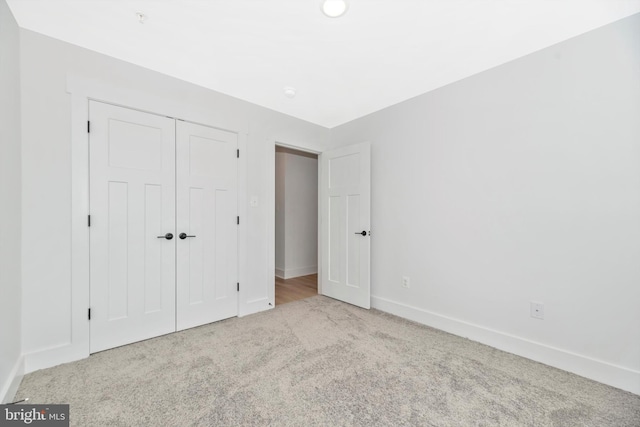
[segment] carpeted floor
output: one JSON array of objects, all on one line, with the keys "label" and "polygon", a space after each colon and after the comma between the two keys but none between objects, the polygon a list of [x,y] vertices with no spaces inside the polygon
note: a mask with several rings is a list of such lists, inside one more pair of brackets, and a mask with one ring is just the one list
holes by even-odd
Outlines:
[{"label": "carpeted floor", "polygon": [[32,373],[25,377],[16,398],[30,397],[30,403],[70,403],[71,425],[84,426],[349,426],[551,426],[640,427],[640,397],[587,379],[374,310],[367,311],[321,296],[277,306],[274,310],[242,318],[235,318],[96,354],[87,359]]}]

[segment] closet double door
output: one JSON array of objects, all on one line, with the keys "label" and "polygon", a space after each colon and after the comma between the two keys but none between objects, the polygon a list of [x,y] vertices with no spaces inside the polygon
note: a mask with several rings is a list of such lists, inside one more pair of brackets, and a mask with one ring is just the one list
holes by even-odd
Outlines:
[{"label": "closet double door", "polygon": [[89,141],[90,163],[90,349],[92,353],[235,316],[238,312],[237,267],[237,134],[157,115],[103,103],[91,101],[89,107],[90,126]]}]

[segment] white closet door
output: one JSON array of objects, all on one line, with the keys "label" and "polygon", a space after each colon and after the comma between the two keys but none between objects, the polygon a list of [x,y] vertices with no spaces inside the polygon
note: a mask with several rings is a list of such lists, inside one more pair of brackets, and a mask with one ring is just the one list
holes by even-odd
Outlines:
[{"label": "white closet door", "polygon": [[164,237],[167,233],[175,234],[175,120],[164,117],[92,101],[89,107],[91,130],[89,135],[90,147],[90,296],[91,300],[90,347],[91,353],[175,331],[175,252],[176,238],[168,239]]},{"label": "white closet door", "polygon": [[362,143],[324,152],[320,156],[321,177],[320,186],[321,202],[322,294],[364,308],[370,309],[370,143]]},{"label": "white closet door", "polygon": [[177,144],[176,148],[177,172],[176,178],[177,196],[177,329],[181,330],[238,315],[237,268],[237,134],[190,123],[179,121],[177,125]]}]

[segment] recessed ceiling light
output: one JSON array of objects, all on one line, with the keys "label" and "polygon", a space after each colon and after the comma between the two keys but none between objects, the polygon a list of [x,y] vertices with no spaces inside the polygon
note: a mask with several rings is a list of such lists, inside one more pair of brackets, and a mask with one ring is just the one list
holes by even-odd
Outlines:
[{"label": "recessed ceiling light", "polygon": [[295,88],[287,86],[288,87],[284,87],[284,93],[286,97],[290,98],[294,98],[296,95],[297,91]]},{"label": "recessed ceiling light", "polygon": [[341,16],[345,14],[348,8],[348,4],[346,0],[321,0],[321,9],[324,14],[328,17],[332,18],[336,18]]},{"label": "recessed ceiling light", "polygon": [[136,16],[140,24],[144,24],[144,22],[147,18],[147,17],[144,13],[140,12],[136,12]]}]

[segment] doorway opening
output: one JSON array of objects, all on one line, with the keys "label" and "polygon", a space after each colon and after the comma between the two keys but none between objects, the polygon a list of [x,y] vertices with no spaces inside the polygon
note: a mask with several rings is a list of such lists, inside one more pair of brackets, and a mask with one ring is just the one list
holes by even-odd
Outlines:
[{"label": "doorway opening", "polygon": [[275,304],[278,305],[310,297],[318,294],[318,155],[276,145],[275,152]]}]

